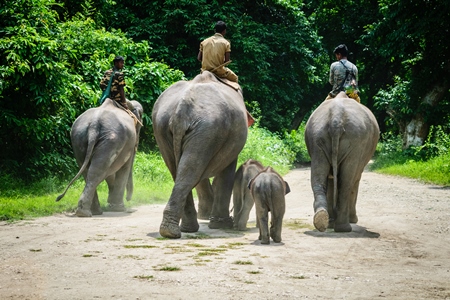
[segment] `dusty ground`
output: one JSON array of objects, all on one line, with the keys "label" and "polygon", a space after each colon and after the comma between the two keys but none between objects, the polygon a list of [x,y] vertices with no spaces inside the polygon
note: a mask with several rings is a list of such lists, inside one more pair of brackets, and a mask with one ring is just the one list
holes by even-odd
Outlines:
[{"label": "dusty ground", "polygon": [[309,167],[292,170],[284,179],[289,182],[292,191],[287,197],[287,210],[282,234],[283,242],[279,244],[262,245],[257,241],[258,233],[254,226],[256,220],[252,211],[248,232],[209,230],[206,221],[202,221],[198,234],[184,234],[180,240],[161,240],[158,231],[164,205],[138,206],[132,213],[109,213],[91,218],[78,218],[67,215],[60,215],[12,224],[0,223],[0,299],[279,299],[450,299],[450,189],[421,183],[411,180],[365,172],[360,187],[358,206],[359,222],[350,233],[318,232],[312,228],[312,195],[309,178]]}]

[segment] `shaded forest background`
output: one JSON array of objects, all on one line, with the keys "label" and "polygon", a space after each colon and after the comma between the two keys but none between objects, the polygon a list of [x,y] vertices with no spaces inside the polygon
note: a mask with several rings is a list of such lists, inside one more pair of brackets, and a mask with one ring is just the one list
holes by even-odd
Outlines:
[{"label": "shaded forest background", "polygon": [[217,20],[223,20],[228,24],[227,37],[231,42],[232,48],[230,68],[238,74],[248,109],[257,118],[260,126],[279,133],[297,129],[330,90],[328,79],[329,65],[334,61],[333,48],[344,42],[351,52],[348,59],[358,66],[362,102],[374,112],[384,134],[402,135],[404,148],[421,145],[429,136],[430,126],[438,126],[448,134],[450,130],[450,50],[449,35],[450,2],[437,0],[331,1],[308,0],[226,1],[187,0],[171,1],[149,1],[133,0],[122,3],[110,0],[63,1],[33,0],[8,0],[0,9],[0,95],[2,106],[0,110],[0,172],[31,179],[49,175],[68,176],[74,167],[69,135],[71,125],[77,116],[87,109],[96,106],[101,93],[98,83],[104,71],[109,68],[114,55],[124,55],[128,98],[138,100],[143,104],[145,113],[141,144],[143,150],[155,150],[150,117],[153,104],[161,92],[175,81],[193,78],[199,71],[200,65],[196,58],[200,41],[214,33],[213,27]]}]

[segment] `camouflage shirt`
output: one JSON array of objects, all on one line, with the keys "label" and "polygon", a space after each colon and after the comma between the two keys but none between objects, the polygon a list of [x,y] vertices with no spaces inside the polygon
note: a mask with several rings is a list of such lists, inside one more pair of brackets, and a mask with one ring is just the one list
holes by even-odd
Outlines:
[{"label": "camouflage shirt", "polygon": [[[331,64],[330,69],[329,82],[333,87],[330,93],[331,96],[334,97],[340,92],[344,90],[340,87],[351,84],[349,83],[354,79],[356,82],[356,87],[357,85],[358,71],[356,66],[352,63],[345,59],[341,59],[340,61],[335,62]],[[346,82],[342,84],[346,76],[346,68],[351,72],[347,77]]]},{"label": "camouflage shirt", "polygon": [[110,69],[105,72],[103,77],[100,83],[100,86],[103,92],[107,87],[113,70],[115,72],[114,77],[111,84],[110,98],[116,101],[121,102],[121,98],[119,90],[119,86],[125,87],[123,86],[127,85],[125,83],[124,76],[123,72],[122,72],[117,69]]}]

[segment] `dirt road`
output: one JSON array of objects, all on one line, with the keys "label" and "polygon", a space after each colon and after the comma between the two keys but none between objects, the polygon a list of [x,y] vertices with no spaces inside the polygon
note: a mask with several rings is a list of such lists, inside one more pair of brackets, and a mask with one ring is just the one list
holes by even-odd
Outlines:
[{"label": "dirt road", "polygon": [[287,195],[287,210],[282,234],[283,240],[280,244],[261,245],[257,239],[258,231],[254,228],[255,217],[252,211],[248,231],[244,232],[215,230],[208,229],[206,221],[201,221],[200,231],[195,234],[185,234],[178,240],[161,239],[158,232],[164,205],[137,206],[132,213],[109,213],[91,218],[79,218],[68,215],[59,215],[11,224],[0,223],[0,299],[251,299],[450,299],[450,189],[422,184],[417,181],[365,172],[361,182],[357,207],[359,222],[350,233],[318,232],[312,228],[312,196],[309,177],[309,167],[292,170],[285,178],[293,191]]}]

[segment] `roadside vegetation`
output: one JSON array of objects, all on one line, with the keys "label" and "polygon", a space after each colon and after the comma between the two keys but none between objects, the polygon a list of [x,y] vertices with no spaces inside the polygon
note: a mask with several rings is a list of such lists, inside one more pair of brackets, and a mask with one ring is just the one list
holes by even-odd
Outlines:
[{"label": "roadside vegetation", "polygon": [[[9,0],[0,8],[0,97],[2,104],[0,116],[0,220],[11,221],[73,211],[84,186],[83,178],[78,179],[59,203],[54,201],[78,170],[70,145],[70,128],[77,116],[96,105],[101,92],[98,83],[104,71],[110,67],[114,55],[125,56],[126,94],[144,106],[143,127],[134,169],[135,191],[130,206],[152,203],[166,203],[172,188],[172,179],[160,155],[152,134],[151,112],[154,102],[165,89],[176,81],[193,78],[200,70],[196,56],[200,41],[213,33],[212,26],[220,18],[230,24],[226,36],[233,43],[232,68],[238,75],[244,91],[247,109],[258,120],[250,129],[247,143],[239,157],[238,166],[250,158],[257,159],[265,166],[270,165],[283,175],[293,167],[310,162],[303,136],[306,119],[329,91],[328,68],[335,58],[331,50],[344,41],[351,51],[349,59],[358,65],[362,103],[374,112],[382,132],[371,169],[380,173],[412,177],[428,183],[450,186],[450,80],[450,45],[442,32],[449,31],[450,2],[393,0],[367,2],[346,0],[339,5],[329,0],[208,1],[198,0],[187,1]],[[102,205],[106,205],[107,187],[103,182],[98,190]]]},{"label": "roadside vegetation", "polygon": [[[420,180],[424,182],[445,186],[450,186],[450,139],[440,127],[432,128],[432,134],[423,146],[410,148],[406,151],[402,150],[402,141],[401,136],[383,135],[379,143],[374,157],[374,161],[370,166],[371,170],[379,173],[403,176]],[[57,213],[70,213],[76,209],[78,199],[84,187],[84,181],[81,177],[70,187],[65,197],[60,202],[55,202],[56,197],[63,191],[70,178],[47,177],[30,184],[4,174],[0,174],[0,220],[9,221],[14,221],[50,215]],[[270,165],[283,175],[287,174],[294,166],[309,164],[309,158],[304,141],[304,125],[297,131],[287,132],[282,136],[273,133],[257,126],[250,128],[247,143],[240,155],[238,161],[238,166],[250,158],[258,160],[265,166]],[[159,204],[166,203],[170,195],[173,184],[172,178],[159,153],[150,151],[139,151],[136,157],[134,169],[134,192],[132,200],[126,204],[129,208],[147,204]],[[102,183],[98,189],[99,197],[104,210],[106,206],[107,190],[106,183]],[[73,177],[76,173],[76,165],[73,169]]]}]

